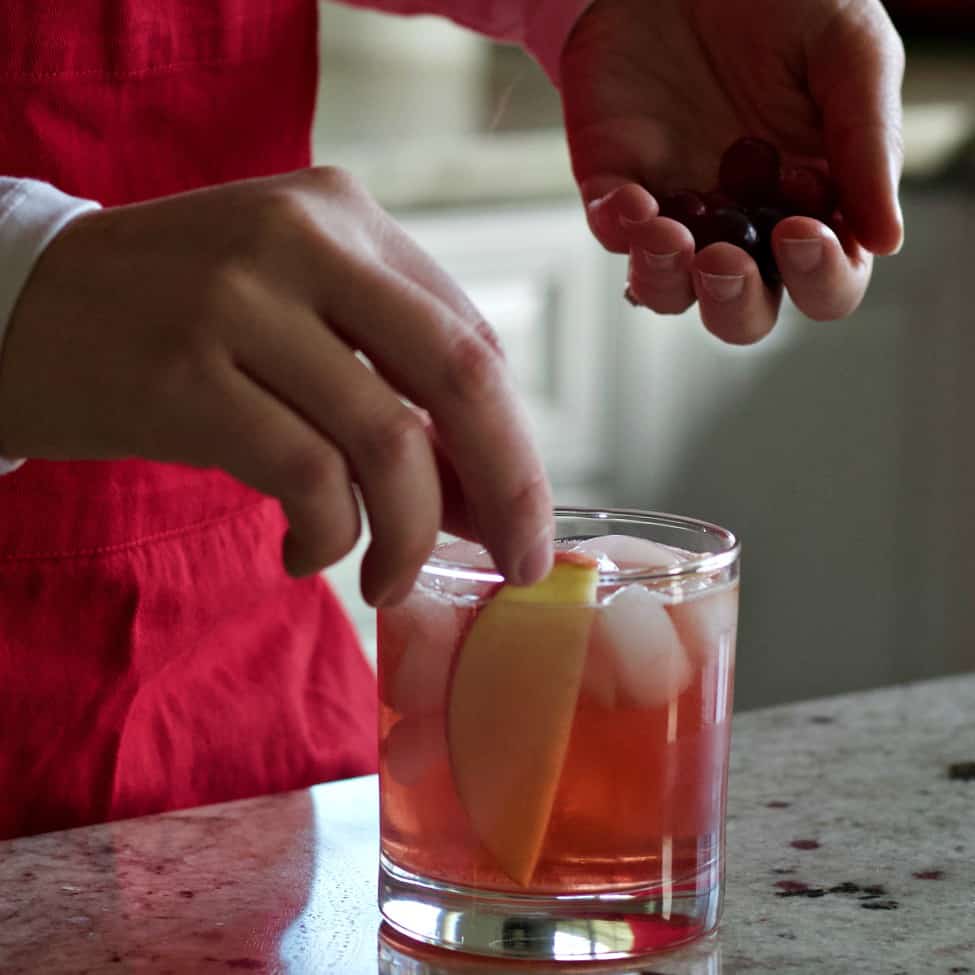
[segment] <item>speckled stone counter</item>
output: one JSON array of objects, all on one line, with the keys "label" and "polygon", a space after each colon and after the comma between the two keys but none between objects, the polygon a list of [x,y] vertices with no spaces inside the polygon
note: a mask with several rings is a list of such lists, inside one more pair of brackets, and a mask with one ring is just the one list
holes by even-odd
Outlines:
[{"label": "speckled stone counter", "polygon": [[[660,975],[722,975],[753,972],[796,972],[823,975],[975,975],[975,675],[747,713],[736,718],[729,808],[727,901],[718,937],[638,966],[590,969]],[[155,975],[224,972],[432,975],[498,971],[497,966],[405,953],[388,940],[377,943],[379,921],[374,902],[377,832],[375,779],[368,778],[294,793],[0,843],[0,971],[1,975],[147,972]]]}]

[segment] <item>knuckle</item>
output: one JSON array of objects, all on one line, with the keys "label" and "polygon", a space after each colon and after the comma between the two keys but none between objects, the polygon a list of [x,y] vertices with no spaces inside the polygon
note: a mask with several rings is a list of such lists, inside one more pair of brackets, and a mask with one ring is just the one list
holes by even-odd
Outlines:
[{"label": "knuckle", "polygon": [[268,245],[276,246],[283,240],[290,240],[297,234],[314,228],[314,222],[306,204],[300,195],[284,185],[271,190],[264,196],[257,215],[258,230],[252,242],[261,254]]},{"label": "knuckle", "polygon": [[348,170],[340,166],[327,165],[314,168],[311,172],[316,184],[321,191],[330,195],[360,197],[366,194],[360,181]]},{"label": "knuckle", "polygon": [[411,582],[429,556],[435,545],[439,526],[433,518],[426,519],[416,518],[402,520],[395,535],[388,540],[388,555],[390,564],[396,566],[399,573],[410,576]]},{"label": "knuckle", "polygon": [[370,467],[381,469],[393,468],[407,463],[420,447],[429,441],[422,418],[404,406],[366,426],[363,446]]},{"label": "knuckle", "polygon": [[354,549],[360,534],[358,518],[355,512],[341,511],[334,510],[323,513],[325,525],[318,553],[322,564],[326,566],[334,564],[346,556]]},{"label": "knuckle", "polygon": [[474,325],[474,330],[480,337],[494,352],[502,362],[506,360],[506,356],[504,350],[500,337],[496,329],[483,318],[479,318]]},{"label": "knuckle", "polygon": [[476,405],[494,396],[503,380],[503,359],[490,341],[483,337],[479,329],[464,331],[455,339],[446,359],[446,388],[464,403]]},{"label": "knuckle", "polygon": [[320,499],[336,488],[341,473],[342,463],[331,450],[322,450],[316,445],[302,445],[287,452],[277,464],[273,473],[278,484],[282,486],[282,493],[303,499]]},{"label": "knuckle", "polygon": [[517,523],[534,523],[551,516],[552,498],[548,480],[543,471],[536,471],[511,492],[506,508],[511,514],[513,521]]}]

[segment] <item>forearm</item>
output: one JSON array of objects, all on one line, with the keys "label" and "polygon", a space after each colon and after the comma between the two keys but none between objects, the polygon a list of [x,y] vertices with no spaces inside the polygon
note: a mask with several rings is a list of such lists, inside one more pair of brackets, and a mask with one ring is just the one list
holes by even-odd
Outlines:
[{"label": "forearm", "polygon": [[520,45],[536,58],[556,85],[559,80],[558,69],[561,52],[576,22],[594,0],[341,0],[350,5],[370,8],[396,14],[437,14],[445,16],[460,25],[476,31],[496,40]]}]

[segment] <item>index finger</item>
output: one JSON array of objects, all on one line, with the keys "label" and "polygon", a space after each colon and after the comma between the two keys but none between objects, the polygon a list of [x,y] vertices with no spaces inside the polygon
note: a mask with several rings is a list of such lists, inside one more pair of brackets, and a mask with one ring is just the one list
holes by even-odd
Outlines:
[{"label": "index finger", "polygon": [[444,449],[459,480],[475,529],[508,581],[524,585],[542,578],[551,565],[554,530],[550,487],[524,413],[490,325],[474,314],[467,318],[396,268],[353,256],[344,263],[341,281],[327,280],[335,273],[324,267],[330,321],[350,343],[364,352],[383,376],[401,393],[430,413]]}]

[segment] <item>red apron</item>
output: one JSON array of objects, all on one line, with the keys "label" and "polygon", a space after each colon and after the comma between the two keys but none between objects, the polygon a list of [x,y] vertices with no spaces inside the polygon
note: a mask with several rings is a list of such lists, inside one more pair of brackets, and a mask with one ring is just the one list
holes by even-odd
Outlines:
[{"label": "red apron", "polygon": [[[374,680],[343,610],[320,578],[292,581],[281,568],[280,547],[284,526],[279,506],[220,473],[138,461],[58,463],[34,461],[0,481],[0,838],[307,786],[311,783],[375,771]],[[317,73],[317,0],[0,0],[0,174],[36,177],[112,206],[214,183],[307,166]]]}]

